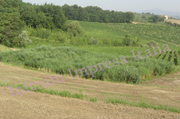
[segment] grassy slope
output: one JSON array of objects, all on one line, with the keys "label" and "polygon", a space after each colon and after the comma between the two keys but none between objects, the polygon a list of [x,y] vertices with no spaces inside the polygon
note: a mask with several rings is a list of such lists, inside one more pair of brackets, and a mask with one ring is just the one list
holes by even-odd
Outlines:
[{"label": "grassy slope", "polygon": [[[71,48],[70,47],[68,52],[66,51],[62,50],[63,52],[59,51],[60,49],[58,48],[44,47],[44,52],[43,52],[37,48],[38,49],[33,49],[21,51],[17,53],[2,54],[1,57],[1,61],[10,62],[16,64],[22,64],[26,66],[38,68],[41,68],[47,71],[51,71],[56,72],[62,74],[68,74],[67,69],[71,67],[74,71],[80,68],[87,67],[92,65],[96,65],[98,63],[112,60],[114,58],[118,58],[122,56],[133,56],[131,52],[131,50],[135,50],[135,52],[140,51],[144,52],[145,50],[149,49],[153,50],[149,46],[145,45],[145,47],[118,47],[88,46],[90,47],[84,46],[79,46],[78,49]],[[122,40],[124,36],[128,33],[131,33],[128,31],[132,31],[131,36],[134,37],[138,36],[139,39],[141,39],[141,44],[145,44],[152,40],[154,40],[158,41],[159,45],[163,51],[163,49],[162,45],[165,43],[163,41],[147,36],[143,34],[142,35],[134,33],[133,29],[136,30],[136,25],[130,24],[108,24],[102,23],[86,22],[80,21],[80,23],[83,28],[86,32],[87,35],[98,39],[103,39]],[[157,70],[154,66],[145,71],[143,68],[147,67],[146,64],[152,65],[151,64],[150,62],[155,62],[152,60],[147,60],[147,62],[142,61],[141,71],[139,72],[141,77],[150,77],[151,73],[156,71]],[[59,44],[52,40],[48,41],[44,39],[36,38],[33,37],[33,41],[37,46],[50,44],[53,46],[58,46]],[[110,76],[111,77],[103,76],[105,75],[101,73],[99,74],[98,75],[98,79],[104,80],[106,79],[110,80],[114,79]],[[178,46],[172,45],[174,44],[169,44],[170,49],[175,50],[179,49]],[[140,68],[136,68],[138,67],[136,63],[132,63],[129,65],[139,70]],[[146,24],[150,26],[156,26],[153,24]],[[105,73],[109,75],[112,73],[108,71],[108,72]],[[80,55],[81,53],[85,53],[86,55]],[[67,59],[70,59],[72,58],[74,59],[70,61]],[[57,67],[58,63],[61,68]],[[143,57],[147,54],[143,53]],[[112,69],[116,72],[117,69]],[[68,21],[68,23],[72,22],[73,21]],[[87,57],[88,53],[90,57]],[[158,72],[160,70],[162,70],[158,68]],[[161,71],[165,73],[167,71]],[[83,51],[85,50],[89,52],[87,52]],[[96,54],[92,53],[91,52],[96,52],[94,53]],[[129,29],[127,32],[127,28]],[[78,46],[74,46],[72,47],[76,47]],[[69,63],[65,62],[69,61]],[[158,60],[157,62],[157,66],[158,64]],[[115,79],[118,77],[114,77]],[[132,59],[134,58],[129,58]]]},{"label": "grassy slope", "polygon": [[[108,39],[113,40],[121,40],[126,36],[124,35],[130,34],[132,38],[137,37],[140,39],[140,45],[141,43],[144,47],[144,50],[148,49],[147,45],[146,44],[153,40],[159,43],[160,46],[162,47],[163,44],[167,44],[168,42],[169,47],[173,50],[179,50],[179,45],[176,44],[172,42],[174,40],[173,37],[176,36],[175,38],[176,40],[179,36],[175,31],[172,35],[168,33],[171,32],[175,30],[178,32],[178,28],[175,28],[171,26],[166,26],[162,24],[154,25],[156,24],[146,24],[142,25],[138,24],[109,24],[93,22],[89,22],[79,21],[80,25],[82,26],[85,31],[87,36],[97,39],[101,39],[104,40]],[[48,40],[32,37],[31,38],[34,43],[28,47],[33,47],[43,45],[47,45],[49,44],[53,46],[61,46],[64,44],[59,43],[53,39],[48,41]],[[158,32],[159,34],[163,33],[163,37],[161,38],[158,37],[158,33],[154,36],[153,34],[151,36],[149,35],[145,35],[150,33],[152,33],[150,32],[154,33]],[[135,47],[133,47],[129,48],[125,47],[126,50],[131,49]],[[72,21],[73,20],[68,20],[67,23],[71,23]],[[114,48],[109,47],[108,46],[109,50],[113,50]],[[164,36],[165,38],[167,34],[168,40],[163,38]],[[171,29],[171,30],[165,29],[168,27],[172,28]],[[154,27],[157,26],[157,28],[154,32]],[[98,46],[98,48],[101,47],[105,48],[102,46]],[[161,26],[163,30],[162,32],[161,30]],[[139,27],[140,27],[140,29],[136,29]],[[140,33],[136,33],[139,31]],[[144,31],[143,33],[140,32]],[[96,47],[97,46],[93,47],[96,48]]]},{"label": "grassy slope", "polygon": [[[71,81],[73,80],[68,79],[66,84],[61,84],[51,87],[49,87],[50,93],[45,89],[44,93],[55,94],[53,91],[58,91],[67,90],[73,94],[79,92],[79,90],[83,91],[83,94],[87,94],[89,98],[90,97],[97,97],[98,101],[102,102],[103,100],[107,101],[110,97],[113,99],[108,101],[111,103],[118,103],[127,105],[147,108],[151,108],[164,110],[168,110],[174,112],[179,112],[179,97],[176,96],[179,95],[179,87],[178,83],[175,84],[174,82],[178,82],[179,73],[166,78],[158,79],[161,82],[153,84],[148,88],[149,84],[143,84],[146,86],[138,86],[123,84],[117,84],[106,82],[95,81],[83,80],[78,79]],[[13,83],[17,84],[21,83],[25,81],[30,82],[40,80],[42,80],[38,78],[48,78],[49,76],[32,71],[32,72],[21,70],[19,68],[11,67],[0,64],[2,68],[1,68],[0,72],[2,77],[1,76],[2,86],[4,81],[6,85]],[[51,59],[50,66],[54,60],[59,60],[56,65],[57,66],[62,65],[66,65],[60,61],[62,61],[62,57],[70,54],[60,54],[58,58],[53,56],[57,56],[59,52],[55,47],[54,50],[46,54],[42,54],[32,50],[32,52],[28,53],[30,49],[21,51],[16,51],[20,54],[14,52],[8,53],[7,60],[13,60],[13,58],[24,58],[28,58],[25,60],[35,59],[38,61],[38,58],[43,59],[49,58],[47,63],[43,63],[47,65]],[[123,38],[126,33],[120,31],[116,28],[111,28],[105,24],[95,23],[94,28],[95,30],[91,29],[91,25],[94,23],[84,23],[80,22],[83,27],[87,31],[87,35],[93,35],[98,38],[108,38],[119,39]],[[96,52],[101,54],[94,55],[95,57],[103,55],[103,52],[108,58],[102,57],[103,61],[111,57],[118,57],[122,55],[129,56],[131,55],[130,50],[135,49],[136,51],[140,50],[142,51],[149,48],[149,47],[142,48],[138,47],[134,48],[135,47],[98,47],[95,46],[91,47],[79,47],[77,48],[84,49],[92,52],[88,53]],[[31,94],[30,99],[27,95],[25,98],[27,100],[36,98],[35,99],[36,102],[38,96],[42,94],[35,94],[30,92]],[[142,38],[141,43],[147,43],[151,38],[146,39],[146,36],[139,36]],[[6,51],[11,50],[8,48],[0,45],[0,51]],[[179,49],[179,47],[169,43],[170,49]],[[75,64],[81,62],[83,67],[84,65],[81,59],[85,56],[79,57],[79,58]],[[42,45],[42,39],[34,38],[39,44],[37,45]],[[52,99],[48,94],[45,97],[51,101]],[[67,56],[67,59],[63,59],[64,63],[68,59],[73,59]],[[146,101],[142,100],[141,103],[141,97],[145,97]],[[89,60],[93,57],[91,56],[83,61]],[[61,96],[63,95],[52,96],[54,98],[60,99],[56,96]],[[165,42],[159,41],[161,46]],[[6,98],[11,99],[7,95],[2,98]],[[22,63],[22,61],[18,61],[20,62],[15,62],[15,64]],[[6,106],[10,107],[11,104],[7,103]],[[53,46],[58,46],[58,44],[54,43]],[[48,42],[44,41],[44,44],[49,44]],[[139,112],[147,111],[143,109]],[[47,57],[40,57],[39,56],[43,55]],[[73,64],[65,64],[71,66]],[[150,65],[155,65],[153,64],[146,63]],[[8,90],[3,87],[3,90]],[[171,97],[168,96],[171,92]],[[83,49],[81,52],[85,52]],[[37,55],[33,55],[34,52]],[[168,100],[168,106],[166,106]],[[130,108],[129,111],[133,111]],[[17,106],[19,110],[21,109]],[[96,28],[95,26],[99,26]],[[119,37],[119,33],[121,34]],[[49,49],[53,49],[52,47]],[[89,65],[89,61],[87,64]],[[173,106],[174,108],[170,108]],[[113,55],[106,55],[111,54]],[[8,74],[9,75],[3,75]]]},{"label": "grassy slope", "polygon": [[[160,75],[164,74],[169,73],[174,70],[174,65],[170,62],[146,58],[146,59],[135,62],[133,57],[126,57],[126,61],[124,58],[121,60],[122,56],[120,55],[115,55],[96,53],[91,52],[80,49],[67,47],[49,47],[51,46],[45,47],[41,47],[29,49],[13,52],[1,53],[0,56],[0,61],[12,63],[16,65],[22,65],[35,68],[38,69],[43,69],[46,71],[50,71],[61,74],[69,74],[68,69],[71,68],[74,75],[75,75],[75,70],[85,68],[87,69],[89,74],[84,77],[89,78],[90,78],[94,75],[90,72],[94,72],[95,78],[101,80],[106,80],[118,82],[129,82],[138,83],[142,78],[145,79],[152,77],[152,72],[156,75]],[[112,67],[110,69],[106,68],[107,66],[105,65],[106,61],[112,62],[108,64],[108,67]],[[103,63],[102,67],[103,71],[98,71],[99,70],[101,69],[98,63]],[[94,66],[92,65],[96,65],[96,68],[95,67],[91,68],[93,70],[92,71],[87,67]],[[79,75],[81,75],[80,73],[79,71]],[[97,71],[95,69],[97,68]]]},{"label": "grassy slope", "polygon": [[[60,83],[56,83],[55,85],[50,85],[46,88],[47,83],[39,83],[43,87],[43,90],[39,90],[36,92],[27,92],[24,94],[14,96],[16,97],[11,97],[11,94],[8,88],[7,89],[8,84],[16,85],[21,84],[25,82],[28,86],[29,83],[35,83],[32,85],[36,86],[35,81],[40,81],[45,82],[47,79],[52,80],[49,78],[56,74],[48,74],[30,70],[26,70],[18,67],[10,66],[0,63],[0,76],[1,74],[0,83],[1,89],[0,94],[1,98],[0,99],[1,106],[0,109],[3,114],[7,114],[3,116],[8,116],[7,111],[5,112],[3,111],[6,106],[6,110],[11,110],[12,106],[14,108],[17,106],[16,110],[20,111],[24,110],[24,112],[27,108],[38,109],[40,111],[46,110],[48,108],[41,108],[48,104],[50,108],[55,108],[65,110],[66,105],[78,104],[82,103],[85,107],[93,104],[89,102],[91,98],[89,97],[96,97],[98,102],[94,105],[101,105],[100,111],[104,110],[107,114],[107,107],[111,106],[115,106],[117,111],[117,107],[123,107],[126,105],[138,107],[159,109],[158,111],[147,109],[141,109],[140,114],[141,118],[144,113],[141,113],[148,110],[150,114],[152,110],[153,113],[157,112],[160,113],[155,116],[157,117],[163,112],[160,110],[168,110],[174,112],[179,112],[179,96],[178,98],[180,87],[179,83],[173,83],[178,81],[179,77],[180,77],[179,73],[166,77],[161,78],[146,82],[142,85],[137,85],[118,83],[104,82],[100,81],[84,80],[76,78],[73,80],[67,77],[63,77],[64,82]],[[65,90],[73,94],[81,92],[83,95],[87,95],[84,101],[80,98],[77,99],[61,98],[61,96],[64,97],[64,95],[54,92],[61,92]],[[126,106],[125,109],[127,114],[127,108],[131,113],[131,117],[133,112],[138,112],[136,108]],[[123,105],[115,105],[106,104],[105,105],[106,101],[113,103],[119,103]],[[88,110],[84,110],[84,108],[79,108],[83,105],[80,105],[78,109],[79,110],[75,115],[80,111],[89,112]],[[67,100],[61,105],[59,104],[63,99]],[[46,111],[53,113],[54,109]],[[15,110],[12,110],[13,115],[18,115],[18,113],[15,114],[13,113]],[[73,100],[72,104],[69,104],[71,99]],[[42,112],[38,112],[39,115],[43,115]],[[14,95],[17,90],[13,89]],[[164,111],[163,114],[169,113]],[[73,108],[74,110],[74,105],[69,109]],[[108,109],[112,111],[112,107]],[[122,113],[123,110],[117,112]],[[110,100],[108,99],[116,100],[114,101]],[[171,113],[175,116],[176,114]],[[60,102],[56,102],[59,100]],[[52,82],[49,83],[52,84]],[[171,96],[168,95],[171,94]],[[21,106],[18,105],[21,104]]]},{"label": "grassy slope", "polygon": [[11,49],[5,46],[0,44],[0,52],[4,52],[12,50]]},{"label": "grassy slope", "polygon": [[[172,42],[162,38],[158,38],[158,36],[154,37],[152,33],[152,36],[148,35],[145,34],[147,33],[155,32],[159,32],[158,31],[157,29],[160,27],[162,27],[163,31],[162,32],[161,29],[159,29],[160,34],[161,32],[162,34],[163,32],[164,38],[167,34],[168,38],[173,38],[175,34],[169,34],[169,30],[168,29],[166,30],[167,27],[171,27],[172,30],[176,30],[174,33],[177,31],[176,35],[178,36],[174,38],[178,39],[176,38],[179,37],[179,34],[177,34],[179,30],[180,29],[169,26],[166,26],[162,24],[157,24],[159,25],[153,24],[145,24],[145,27],[140,27],[141,30],[146,32],[142,34],[138,33],[135,33],[140,29],[136,29],[139,27],[139,24],[120,24],[122,23],[116,24],[118,23],[111,24],[88,22],[79,21],[80,25],[85,29],[87,35],[93,37],[93,38],[118,40],[122,40],[125,36],[125,35],[129,34],[133,37],[138,37],[139,40],[140,38],[140,44],[144,45],[148,43],[152,40],[156,41],[162,47],[163,44],[167,44],[168,42],[169,47],[174,50],[178,50],[180,46]],[[158,28],[154,31],[153,27],[154,27],[157,26]],[[72,22],[73,21],[68,21],[68,23]],[[145,31],[145,28],[146,29],[148,30]],[[147,28],[148,28],[149,25],[149,29],[147,29]],[[144,26],[143,24],[142,26]],[[174,31],[170,31],[172,32]]]}]

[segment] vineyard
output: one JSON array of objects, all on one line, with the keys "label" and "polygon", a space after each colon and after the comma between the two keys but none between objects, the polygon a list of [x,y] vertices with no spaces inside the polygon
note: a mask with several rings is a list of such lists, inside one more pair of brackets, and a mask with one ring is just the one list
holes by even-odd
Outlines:
[{"label": "vineyard", "polygon": [[169,51],[165,53],[163,53],[161,54],[156,57],[156,59],[161,59],[167,61],[173,62],[175,65],[179,66],[180,64],[180,51]]},{"label": "vineyard", "polygon": [[180,33],[180,28],[178,27],[170,26],[162,24],[118,24],[112,23],[114,24],[108,24],[108,26],[113,27],[115,27],[121,30],[123,29],[124,32],[131,34],[135,34],[141,36],[147,36],[151,38],[154,38],[158,40],[162,40],[178,44],[180,44],[180,36],[179,31]]}]

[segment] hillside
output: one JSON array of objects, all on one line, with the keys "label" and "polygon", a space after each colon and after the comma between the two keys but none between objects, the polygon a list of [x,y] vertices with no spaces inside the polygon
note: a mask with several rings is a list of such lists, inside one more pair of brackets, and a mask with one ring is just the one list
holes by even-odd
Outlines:
[{"label": "hillside", "polygon": [[176,19],[169,19],[165,20],[165,21],[169,22],[167,21],[174,23],[180,24],[180,20]]},{"label": "hillside", "polygon": [[0,119],[43,119],[117,119],[121,118],[134,119],[159,119],[163,118],[172,119],[180,119],[180,55],[180,25],[178,20],[164,20],[165,17],[148,13],[142,13],[124,12],[109,10],[105,10],[96,6],[91,6],[83,7],[76,5],[71,6],[66,4],[62,6],[46,3],[41,5],[26,3],[21,0],[0,0],[0,62]]},{"label": "hillside", "polygon": [[[42,81],[57,74],[50,74],[29,70],[7,65],[0,63],[1,86],[0,99],[0,118],[9,119],[16,117],[20,118],[32,119],[30,118],[39,119],[49,118],[60,119],[70,118],[74,119],[77,118],[81,119],[88,118],[112,118],[116,119],[123,118],[127,119],[131,118],[135,119],[144,118],[148,118],[152,119],[157,118],[179,119],[180,115],[178,114],[180,112],[179,108],[179,99],[180,101],[179,92],[180,86],[179,81],[180,75],[179,73],[145,82],[139,85],[113,83],[107,82],[78,79],[76,78],[72,80],[68,77],[64,77],[64,82],[62,83],[47,87],[43,89],[45,91],[29,92],[22,94],[20,90],[20,95],[11,96],[11,93],[7,86],[10,85],[16,85],[21,84],[24,82],[29,83],[33,83],[36,81]],[[86,96],[82,99],[77,98],[68,98],[61,95],[53,94],[53,91],[67,91],[71,93],[81,93]],[[111,104],[112,99],[119,101],[120,104]],[[93,98],[97,98],[97,102],[93,102]],[[45,92],[50,89],[52,93]],[[165,110],[173,111],[171,112],[163,111]],[[8,73],[10,75],[3,75]],[[16,94],[15,90],[12,91]],[[177,111],[178,113],[172,113]],[[106,102],[109,100],[109,103]]]}]

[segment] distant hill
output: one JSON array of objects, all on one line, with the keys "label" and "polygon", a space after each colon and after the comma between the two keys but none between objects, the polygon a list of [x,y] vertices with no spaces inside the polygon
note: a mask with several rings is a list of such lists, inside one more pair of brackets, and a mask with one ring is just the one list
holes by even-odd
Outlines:
[{"label": "distant hill", "polygon": [[152,10],[147,10],[139,11],[137,12],[143,13],[141,12],[147,13],[148,12],[153,13],[159,15],[166,15],[170,16],[174,18],[180,19],[180,12],[175,12],[167,11],[156,9],[150,9]]}]

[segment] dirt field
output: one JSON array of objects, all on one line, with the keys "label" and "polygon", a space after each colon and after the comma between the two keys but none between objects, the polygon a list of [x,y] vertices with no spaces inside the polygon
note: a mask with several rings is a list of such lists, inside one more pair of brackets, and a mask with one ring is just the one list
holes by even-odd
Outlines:
[{"label": "dirt field", "polygon": [[[145,82],[139,85],[135,85],[119,83],[113,83],[109,82],[97,81],[82,79],[76,79],[72,80],[69,78],[64,78],[65,82],[48,87],[48,89],[59,90],[66,90],[73,93],[78,93],[80,89],[84,95],[85,94],[89,97],[97,97],[98,101],[94,103],[86,100],[75,99],[71,98],[66,98],[58,96],[53,95],[34,92],[30,92],[19,96],[12,97],[8,87],[2,86],[0,88],[0,119],[180,119],[180,114],[161,110],[157,110],[134,107],[122,105],[120,104],[116,105],[105,103],[105,101],[109,98],[124,99],[133,102],[138,102],[141,98],[143,96],[147,102],[154,104],[168,105],[173,107],[180,108],[180,73],[176,73],[174,74]],[[25,69],[0,63],[0,82],[6,83],[19,84],[24,82],[28,83],[42,80],[58,74],[49,74]]]},{"label": "dirt field", "polygon": [[171,21],[169,22],[180,24],[180,20],[171,19],[167,19],[164,21]]}]

